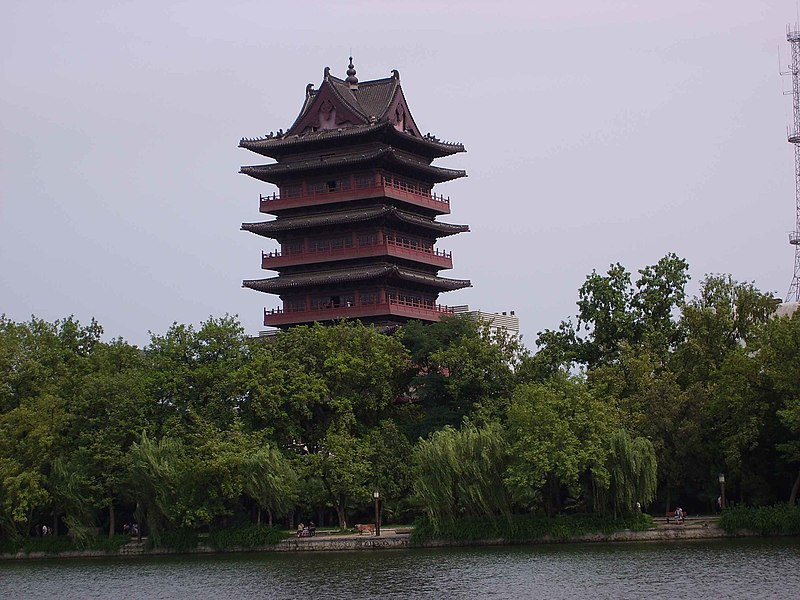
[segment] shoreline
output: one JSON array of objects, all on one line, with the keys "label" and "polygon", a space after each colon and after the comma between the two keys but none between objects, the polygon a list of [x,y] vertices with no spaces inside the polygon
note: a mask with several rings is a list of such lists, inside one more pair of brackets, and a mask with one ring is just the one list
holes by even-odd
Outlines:
[{"label": "shoreline", "polygon": [[411,545],[411,533],[398,533],[392,529],[385,529],[386,534],[379,537],[355,535],[333,536],[322,536],[311,538],[288,538],[274,545],[254,547],[235,547],[219,550],[202,544],[191,550],[178,550],[166,548],[145,549],[145,544],[133,541],[123,546],[117,551],[89,550],[74,550],[55,553],[35,552],[27,553],[23,552],[0,554],[0,561],[35,560],[83,558],[143,557],[171,555],[198,555],[278,552],[285,553],[375,551],[395,549],[485,546],[596,543],[664,542],[748,537],[761,537],[757,531],[743,530],[728,534],[714,523],[705,522],[701,524],[681,525],[664,525],[645,531],[622,530],[608,534],[587,534],[561,539],[548,536],[524,541],[510,541],[500,538],[465,542],[445,540],[432,540],[419,545]]}]

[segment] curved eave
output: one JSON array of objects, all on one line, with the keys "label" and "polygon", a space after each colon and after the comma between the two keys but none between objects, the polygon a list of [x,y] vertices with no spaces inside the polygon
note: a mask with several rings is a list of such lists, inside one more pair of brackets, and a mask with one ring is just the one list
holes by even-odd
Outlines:
[{"label": "curved eave", "polygon": [[341,141],[367,136],[384,128],[386,124],[371,124],[367,125],[358,125],[340,129],[322,130],[302,135],[287,135],[279,138],[275,137],[250,139],[243,137],[238,146],[267,157],[276,158],[293,153],[305,152],[314,147],[323,148]]},{"label": "curved eave", "polygon": [[239,147],[249,150],[266,157],[279,158],[294,153],[307,152],[314,148],[325,148],[337,145],[343,140],[355,141],[359,138],[374,136],[375,132],[380,132],[390,138],[394,138],[400,144],[432,159],[451,155],[465,151],[463,144],[446,142],[430,137],[421,137],[398,131],[389,121],[373,124],[352,126],[340,129],[325,130],[299,135],[286,135],[282,137],[244,138],[240,140]]},{"label": "curved eave", "polygon": [[280,293],[311,286],[325,286],[382,279],[398,279],[405,282],[428,288],[432,291],[444,292],[470,287],[472,283],[468,280],[450,279],[412,271],[388,264],[374,266],[290,275],[284,275],[272,278],[253,280],[244,280],[241,286],[266,293]]},{"label": "curved eave", "polygon": [[440,222],[403,211],[387,205],[382,205],[374,208],[332,212],[327,214],[305,216],[283,217],[270,221],[251,223],[242,223],[241,229],[266,237],[270,237],[283,232],[366,222],[383,219],[395,219],[433,232],[439,237],[443,237],[469,231],[469,226]]},{"label": "curved eave", "polygon": [[240,172],[265,182],[277,184],[294,175],[342,169],[347,167],[362,168],[373,166],[379,167],[388,164],[401,166],[417,175],[422,179],[432,184],[439,183],[467,176],[466,171],[428,165],[402,157],[395,152],[393,148],[388,147],[369,152],[328,158],[265,165],[241,166]]}]

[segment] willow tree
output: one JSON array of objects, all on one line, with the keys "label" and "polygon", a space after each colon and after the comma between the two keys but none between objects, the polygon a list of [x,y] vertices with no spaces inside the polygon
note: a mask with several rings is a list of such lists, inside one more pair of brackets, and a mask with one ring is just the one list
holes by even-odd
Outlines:
[{"label": "willow tree", "polygon": [[493,520],[501,516],[510,514],[510,500],[503,479],[503,474],[508,463],[509,451],[502,426],[494,423],[479,428],[465,420],[460,431],[448,426],[418,443],[413,455],[413,488],[416,499],[436,531],[460,516],[486,518]]},{"label": "willow tree", "polygon": [[92,484],[84,466],[77,461],[69,461],[59,458],[53,462],[52,469],[48,482],[56,513],[64,512],[64,521],[69,529],[70,534],[79,546],[84,546],[94,534],[96,523],[95,513],[92,498]]},{"label": "willow tree", "polygon": [[267,510],[269,526],[273,526],[273,515],[287,513],[292,507],[297,499],[298,477],[291,463],[274,447],[267,445],[256,450],[244,458],[242,465],[243,470],[244,492],[257,503],[259,508],[258,519],[258,524],[261,524],[261,510]]},{"label": "willow tree", "polygon": [[183,504],[180,492],[181,482],[189,468],[184,446],[180,440],[173,438],[164,438],[158,441],[153,440],[143,430],[140,440],[133,444],[129,452],[130,464],[127,492],[136,503],[135,515],[139,522],[147,524],[150,540],[154,546],[158,546],[165,531],[180,522],[180,509]]},{"label": "willow tree", "polygon": [[600,468],[593,469],[592,474],[595,510],[605,514],[613,514],[614,518],[620,515],[630,514],[635,511],[637,502],[645,506],[655,498],[657,487],[657,464],[653,445],[647,438],[641,437],[632,438],[624,429],[618,429],[611,434],[608,440],[608,446],[605,464]]}]

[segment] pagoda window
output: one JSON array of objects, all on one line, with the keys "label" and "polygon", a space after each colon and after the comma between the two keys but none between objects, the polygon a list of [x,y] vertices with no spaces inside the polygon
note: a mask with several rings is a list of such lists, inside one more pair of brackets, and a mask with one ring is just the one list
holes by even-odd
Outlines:
[{"label": "pagoda window", "polygon": [[401,246],[416,249],[416,248],[429,249],[430,245],[426,245],[421,239],[402,233],[391,233],[387,235],[387,241]]},{"label": "pagoda window", "polygon": [[323,310],[332,308],[349,307],[354,306],[354,293],[352,292],[316,296],[311,299],[311,310]]},{"label": "pagoda window", "polygon": [[360,174],[355,176],[355,185],[356,189],[367,189],[373,187],[375,184],[375,178],[374,174],[371,173],[367,174]]},{"label": "pagoda window", "polygon": [[284,308],[285,312],[302,312],[306,310],[306,302],[305,298],[291,298],[284,301]]},{"label": "pagoda window", "polygon": [[367,246],[367,247],[377,245],[377,235],[374,231],[370,233],[362,233],[358,234],[358,245],[362,247]]},{"label": "pagoda window", "polygon": [[330,249],[337,249],[348,248],[353,246],[353,241],[351,236],[345,236],[336,238],[330,240]]},{"label": "pagoda window", "polygon": [[303,252],[303,240],[292,240],[294,241],[283,242],[281,245],[282,253],[285,254],[299,254]]},{"label": "pagoda window", "polygon": [[379,293],[376,291],[362,291],[359,295],[359,305],[374,305],[379,303]]},{"label": "pagoda window", "polygon": [[323,252],[336,249],[349,248],[353,246],[353,241],[352,236],[340,236],[335,238],[326,238],[309,240],[308,245],[309,252]]},{"label": "pagoda window", "polygon": [[351,189],[351,182],[349,177],[343,179],[329,180],[325,182],[326,191],[330,192],[347,191]]},{"label": "pagoda window", "polygon": [[303,195],[303,191],[302,184],[293,184],[291,185],[286,185],[281,187],[281,195],[290,198],[298,198]]},{"label": "pagoda window", "polygon": [[327,187],[325,182],[309,182],[307,185],[307,192],[309,195],[313,195],[325,193],[327,191]]}]

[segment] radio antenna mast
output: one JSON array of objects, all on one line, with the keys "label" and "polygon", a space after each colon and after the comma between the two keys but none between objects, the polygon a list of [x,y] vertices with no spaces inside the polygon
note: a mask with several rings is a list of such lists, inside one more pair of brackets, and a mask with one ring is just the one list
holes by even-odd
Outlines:
[{"label": "radio antenna mast", "polygon": [[796,25],[794,31],[787,26],[787,37],[791,50],[791,64],[789,73],[792,77],[792,92],[793,124],[791,129],[788,133],[788,141],[794,145],[795,181],[795,196],[796,208],[794,229],[789,235],[789,244],[794,247],[794,274],[786,298],[786,302],[800,302],[800,31]]}]

